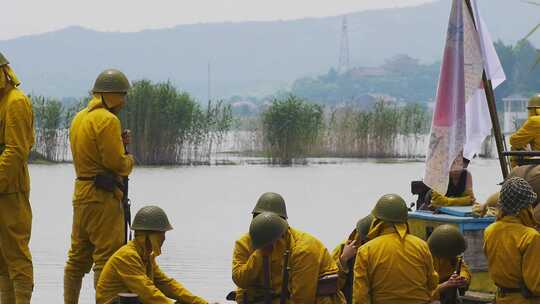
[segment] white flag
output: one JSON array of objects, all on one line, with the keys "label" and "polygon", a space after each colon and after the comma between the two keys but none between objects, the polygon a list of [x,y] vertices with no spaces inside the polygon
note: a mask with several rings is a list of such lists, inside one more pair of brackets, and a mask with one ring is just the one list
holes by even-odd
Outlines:
[{"label": "white flag", "polygon": [[472,102],[476,91],[480,88],[483,68],[483,62],[479,36],[475,29],[472,16],[469,12],[464,0],[453,0],[452,10],[450,16],[445,47],[439,80],[426,163],[426,168],[424,178],[424,183],[437,192],[446,193],[448,184],[450,168],[455,159],[462,157],[466,140],[466,112],[467,104]]},{"label": "white flag", "polygon": [[[486,137],[490,135],[492,126],[487,100],[483,86],[477,89],[472,100],[466,103],[466,142],[464,148],[464,157],[470,160],[474,157],[474,155],[480,153],[482,143]],[[475,21],[484,63],[484,68],[488,79],[492,81],[493,90],[507,79],[495,49],[491,36],[483,19],[480,14],[476,0],[472,0],[471,3],[473,7]]]}]

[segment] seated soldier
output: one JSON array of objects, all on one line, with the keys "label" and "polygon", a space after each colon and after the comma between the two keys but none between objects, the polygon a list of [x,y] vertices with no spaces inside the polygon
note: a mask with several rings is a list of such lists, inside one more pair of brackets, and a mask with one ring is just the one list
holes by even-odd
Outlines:
[{"label": "seated soldier", "polygon": [[345,304],[345,298],[337,286],[337,276],[338,268],[327,250],[319,240],[308,234],[289,227],[286,220],[274,213],[264,212],[255,216],[252,220],[249,231],[250,244],[242,244],[246,253],[243,257],[235,255],[233,263],[233,280],[242,291],[242,300],[237,299],[237,303],[280,303],[280,297],[284,297],[286,303],[312,303]]},{"label": "seated soldier", "polygon": [[456,303],[456,293],[458,289],[463,292],[467,289],[471,279],[471,274],[467,265],[460,256],[465,252],[467,245],[466,240],[458,229],[450,225],[441,225],[434,230],[428,239],[428,244],[433,257],[434,270],[439,274],[439,284],[433,293],[432,300],[438,300],[442,304],[451,304]]},{"label": "seated soldier", "polygon": [[164,211],[156,206],[147,206],[140,209],[135,216],[132,227],[135,232],[135,239],[129,242],[118,250],[107,262],[99,279],[96,290],[96,304],[102,304],[115,303],[119,293],[135,293],[143,304],[161,303],[174,303],[170,298],[180,303],[207,304],[205,300],[192,294],[178,282],[164,274],[160,269],[155,260],[161,253],[161,248],[165,240],[165,232],[173,229]]},{"label": "seated soldier", "polygon": [[519,177],[513,177],[505,180],[500,192],[499,205],[500,210],[495,221],[484,230],[484,252],[487,258],[489,275],[497,287],[496,304],[517,304],[540,303],[540,262],[540,234],[536,229],[537,224],[533,219],[532,204],[537,198],[531,186],[523,179]]},{"label": "seated soldier", "polygon": [[498,203],[500,192],[496,192],[490,195],[484,204],[476,203],[473,205],[472,212],[474,217],[493,217],[497,216],[498,210]]},{"label": "seated soldier", "polygon": [[368,234],[369,241],[358,249],[354,266],[353,299],[353,304],[362,304],[366,303],[377,304],[395,303],[408,304],[428,303],[438,283],[438,276],[434,269],[432,256],[426,242],[417,237],[410,234],[407,223],[408,211],[405,201],[397,194],[387,194],[380,198],[372,212],[374,219]]},{"label": "seated soldier", "polygon": [[[527,150],[540,151],[540,94],[537,94],[530,98],[527,108],[528,110],[528,118],[519,130],[512,134],[509,140],[511,146],[511,150]],[[512,167],[518,166],[515,156],[511,158]]]},{"label": "seated soldier", "polygon": [[[524,165],[522,166],[518,166],[513,168],[508,177],[508,178],[515,177],[521,177],[530,184],[533,190],[537,195],[537,199],[532,203],[533,211],[533,215],[536,222],[540,224],[540,165]],[[480,217],[487,216],[496,216],[499,208],[498,204],[499,196],[499,192],[494,192],[487,200],[484,204],[475,204],[473,207],[473,215]]]},{"label": "seated soldier", "polygon": [[460,166],[455,162],[449,175],[449,181],[446,194],[443,195],[435,191],[432,191],[431,198],[431,206],[435,208],[449,206],[469,206],[474,204],[475,200],[473,189],[473,183],[472,176],[467,168],[470,161],[464,158],[463,159],[463,165]]},{"label": "seated soldier", "polygon": [[332,255],[339,269],[338,275],[339,275],[338,285],[345,297],[348,304],[352,303],[352,295],[353,279],[354,275],[353,271],[357,249],[368,241],[367,235],[374,218],[371,214],[357,221],[356,229],[351,233],[346,241],[338,245],[333,251]]}]

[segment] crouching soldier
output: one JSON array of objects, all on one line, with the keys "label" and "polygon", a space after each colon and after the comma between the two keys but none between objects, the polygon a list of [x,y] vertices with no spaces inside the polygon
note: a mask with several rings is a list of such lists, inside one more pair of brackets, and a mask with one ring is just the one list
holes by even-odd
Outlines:
[{"label": "crouching soldier", "polygon": [[320,241],[308,234],[289,227],[287,221],[274,212],[255,213],[250,226],[249,233],[237,242],[233,259],[233,280],[239,288],[237,292],[236,301],[241,304],[266,303],[313,303],[344,304],[345,300],[337,285],[337,275],[338,269],[328,251]]},{"label": "crouching soldier", "polygon": [[334,259],[335,260],[339,270],[338,275],[338,284],[339,288],[343,293],[346,299],[346,303],[348,304],[352,303],[352,293],[353,279],[354,275],[353,270],[355,262],[356,253],[359,247],[366,243],[368,240],[367,235],[373,220],[373,215],[368,215],[357,222],[356,229],[351,233],[346,241],[338,245],[334,250],[332,254]]},{"label": "crouching soldier", "polygon": [[368,234],[369,241],[358,249],[354,266],[353,303],[358,304],[370,303],[372,304],[389,303],[412,304],[429,303],[433,292],[437,286],[438,276],[433,267],[433,259],[426,242],[410,234],[407,223],[408,211],[405,201],[399,196],[394,194],[387,194],[380,198],[372,212],[374,219]]},{"label": "crouching soldier", "polygon": [[119,249],[107,262],[100,276],[96,290],[96,304],[102,304],[115,303],[119,293],[133,293],[137,295],[140,301],[145,304],[160,303],[174,303],[171,299],[178,301],[177,303],[208,304],[205,300],[192,294],[178,282],[164,274],[160,269],[155,260],[161,253],[161,248],[165,240],[165,232],[173,229],[164,211],[156,206],[147,206],[140,209],[134,219],[132,228],[135,232],[135,238]]},{"label": "crouching soldier", "polygon": [[441,304],[452,304],[456,303],[458,293],[464,293],[468,287],[471,280],[471,274],[467,265],[463,260],[461,256],[465,251],[467,247],[466,241],[462,234],[456,227],[449,225],[441,225],[434,230],[428,240],[428,244],[434,260],[434,268],[439,276],[439,284],[433,294],[432,299],[440,301]]}]

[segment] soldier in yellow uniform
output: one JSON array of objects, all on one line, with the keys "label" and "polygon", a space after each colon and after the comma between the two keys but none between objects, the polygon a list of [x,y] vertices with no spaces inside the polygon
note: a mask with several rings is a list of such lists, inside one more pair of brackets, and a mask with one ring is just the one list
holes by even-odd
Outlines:
[{"label": "soldier in yellow uniform", "polygon": [[540,303],[540,255],[540,234],[536,229],[536,224],[534,220],[531,206],[537,197],[530,185],[523,179],[519,177],[513,177],[506,180],[502,186],[499,201],[500,209],[496,222],[487,227],[484,233],[484,251],[487,257],[489,274],[497,287],[496,304],[523,304]]},{"label": "soldier in yellow uniform", "polygon": [[[540,151],[540,94],[537,94],[530,98],[527,106],[528,112],[528,118],[525,122],[509,139],[512,150],[531,150]],[[515,159],[516,158],[512,158],[512,165],[513,167],[517,166]]]},{"label": "soldier in yellow uniform", "polygon": [[[249,233],[245,233],[240,239],[236,241],[233,254],[232,277],[237,286],[237,289],[234,296],[235,300],[239,303],[244,303],[244,299],[247,299],[247,291],[242,286],[248,285],[247,284],[245,279],[252,280],[252,278],[247,276],[245,271],[246,267],[246,263],[254,251],[251,244],[251,238]],[[280,194],[272,192],[266,192],[260,196],[252,212],[252,218],[263,212],[272,212],[286,220],[288,218],[284,199]],[[280,267],[284,250],[282,245],[280,242],[273,252],[270,260],[272,269],[276,269]],[[260,292],[255,290],[251,290],[249,295],[251,299],[257,298],[261,296]],[[276,285],[279,277],[277,277],[273,281]]]},{"label": "soldier in yellow uniform", "polygon": [[[337,275],[338,269],[328,251],[320,241],[308,234],[287,226],[285,205],[282,197],[274,193],[266,193],[259,200],[255,208],[249,234],[245,235],[236,242],[233,255],[232,272],[232,278],[237,287],[236,302],[241,303],[258,303],[264,300],[265,296],[271,297],[272,303],[279,303],[282,290],[287,303],[346,303],[343,294],[337,289]],[[284,272],[283,266],[286,261],[289,270]],[[273,211],[268,212],[263,209]]]},{"label": "soldier in yellow uniform", "polygon": [[[523,165],[521,166],[517,166],[513,168],[508,177],[520,177],[529,183],[535,193],[536,193],[537,197],[536,201],[532,205],[534,218],[539,225],[540,223],[540,165]],[[473,207],[473,213],[477,216],[496,216],[499,208],[498,202],[500,193],[499,192],[495,192],[488,198],[484,204],[476,204]]]},{"label": "soldier in yellow uniform", "polygon": [[438,284],[438,276],[434,269],[432,256],[426,242],[410,234],[407,226],[408,211],[405,201],[399,196],[395,194],[387,194],[380,198],[372,212],[375,219],[368,234],[369,241],[358,249],[354,269],[353,296],[353,304],[360,304],[369,303],[374,304],[389,303],[412,304],[429,303],[433,292]]},{"label": "soldier in yellow uniform", "polygon": [[28,244],[30,240],[31,232],[32,213],[29,199],[30,183],[27,162],[34,142],[33,117],[31,102],[21,90],[17,88],[20,82],[4,56],[0,52],[0,304],[23,304],[30,303],[33,287],[33,270],[32,259]]},{"label": "soldier in yellow uniform", "polygon": [[[454,304],[457,289],[463,292],[467,289],[471,279],[471,272],[461,256],[465,252],[467,245],[465,238],[456,227],[449,225],[441,225],[434,230],[427,241],[434,260],[434,268],[439,276],[439,284],[433,294],[432,299],[440,301],[441,304]],[[459,275],[456,271],[459,264]]]},{"label": "soldier in yellow uniform", "polygon": [[463,166],[453,165],[453,169],[449,172],[449,181],[447,191],[444,195],[435,191],[432,191],[431,200],[431,204],[433,207],[456,206],[469,206],[474,204],[475,198],[473,188],[473,181],[471,173],[467,169],[470,160],[463,158]]},{"label": "soldier in yellow uniform", "polygon": [[166,214],[159,206],[147,206],[140,209],[135,216],[132,227],[135,232],[135,239],[122,247],[110,258],[104,267],[96,288],[96,304],[105,304],[114,303],[120,293],[135,293],[141,302],[146,304],[159,303],[174,303],[171,299],[176,300],[176,303],[207,304],[208,302],[201,298],[192,294],[182,285],[162,272],[156,262],[156,258],[161,254],[161,249],[165,239],[165,233],[173,229]]},{"label": "soldier in yellow uniform", "polygon": [[125,243],[124,213],[121,203],[122,197],[121,184],[123,176],[128,176],[132,170],[134,162],[132,155],[126,154],[124,146],[130,139],[123,137],[120,121],[116,115],[124,105],[127,92],[130,86],[129,81],[123,73],[117,70],[110,69],[103,72],[98,76],[93,89],[93,98],[89,101],[88,106],[77,114],[73,120],[70,130],[70,141],[76,175],[75,188],[73,198],[73,222],[70,248],[64,274],[64,304],[77,304],[83,276],[94,266],[94,284],[96,284],[102,269],[111,255]]},{"label": "soldier in yellow uniform", "polygon": [[339,275],[338,285],[345,297],[348,304],[352,303],[352,291],[354,274],[353,272],[355,261],[356,253],[359,247],[366,243],[368,240],[367,235],[374,219],[372,215],[368,215],[357,222],[356,229],[349,235],[348,239],[337,246],[332,253],[332,255],[339,269],[338,275]]}]

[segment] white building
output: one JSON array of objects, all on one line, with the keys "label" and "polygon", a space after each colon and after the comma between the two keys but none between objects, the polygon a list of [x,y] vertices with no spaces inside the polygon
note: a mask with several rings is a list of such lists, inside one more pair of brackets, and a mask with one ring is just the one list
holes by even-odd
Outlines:
[{"label": "white building", "polygon": [[504,134],[509,134],[515,132],[523,123],[528,117],[527,108],[528,99],[520,95],[512,95],[502,99],[504,104],[503,109],[503,124],[502,129]]}]

